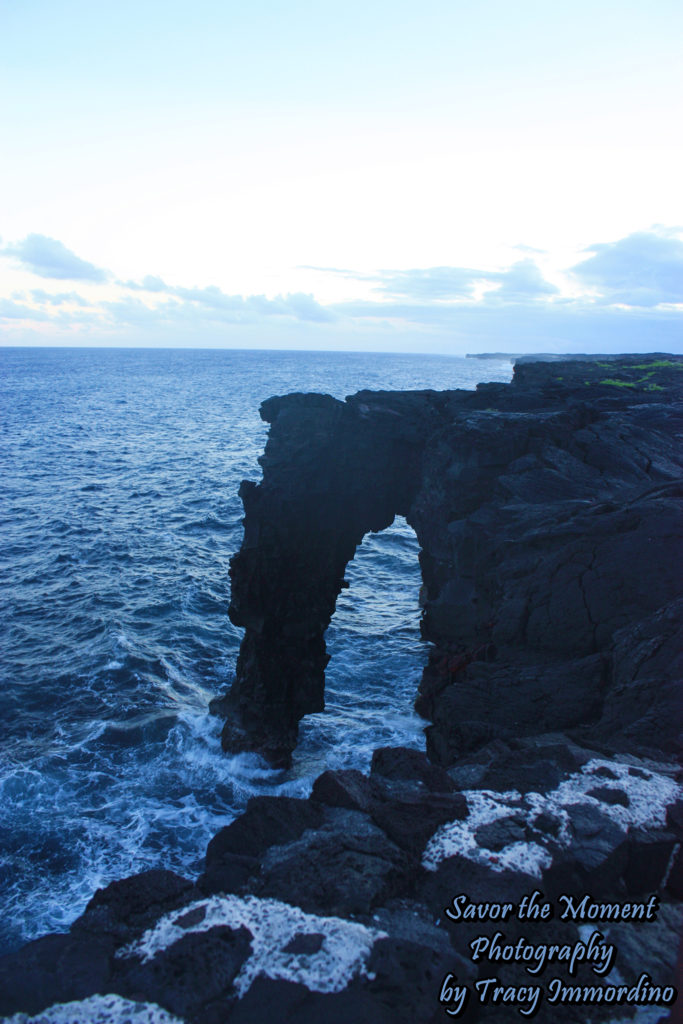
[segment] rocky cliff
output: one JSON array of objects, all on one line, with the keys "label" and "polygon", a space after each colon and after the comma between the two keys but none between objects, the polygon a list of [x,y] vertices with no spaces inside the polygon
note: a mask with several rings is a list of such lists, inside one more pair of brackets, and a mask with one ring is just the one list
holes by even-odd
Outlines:
[{"label": "rocky cliff", "polygon": [[231,621],[246,629],[231,693],[221,709],[228,714],[222,740],[226,750],[258,749],[275,765],[289,762],[301,717],[324,707],[325,633],[344,582],[345,568],[366,532],[384,529],[397,514],[405,516],[417,534],[424,587],[423,637],[434,644],[416,706],[431,723],[427,731],[428,754],[444,765],[491,740],[563,729],[619,749],[681,750],[681,708],[669,683],[680,650],[680,581],[683,547],[680,513],[683,416],[683,363],[673,358],[627,359],[517,365],[512,384],[481,385],[476,392],[361,392],[341,402],[328,396],[296,394],[264,402],[260,415],[271,424],[260,485],[244,482],[240,491],[245,509],[244,545],[232,561]]},{"label": "rocky cliff", "polygon": [[210,842],[202,875],[189,880],[159,869],[126,879],[97,892],[68,933],[45,937],[0,960],[0,1010],[14,1023],[252,1024],[265,1019],[272,1024],[409,1024],[457,1019],[505,1024],[532,1016],[541,1023],[682,1020],[676,994],[676,953],[683,923],[683,790],[680,771],[682,688],[681,602],[683,359],[641,358],[519,365],[511,385],[482,385],[476,392],[360,393],[344,402],[309,394],[270,399],[261,412],[272,425],[259,486],[244,483],[245,541],[232,563],[232,620],[246,628],[233,691],[215,706],[228,716],[223,738],[226,749],[257,749],[280,765],[292,755],[299,719],[324,704],[325,629],[344,581],[344,569],[366,531],[384,528],[399,513],[413,525],[421,547],[425,636],[433,646],[416,701],[427,722],[427,754],[398,748],[375,750],[370,772],[329,771],[317,778],[309,799],[258,797]]}]

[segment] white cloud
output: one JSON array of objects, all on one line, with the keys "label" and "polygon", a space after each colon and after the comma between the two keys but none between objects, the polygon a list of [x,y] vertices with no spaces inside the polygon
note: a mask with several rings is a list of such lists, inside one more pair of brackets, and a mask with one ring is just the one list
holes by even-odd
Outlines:
[{"label": "white cloud", "polygon": [[63,293],[65,292],[51,293],[41,289],[33,289],[30,294],[33,301],[40,304],[57,305],[72,304],[85,307],[89,303],[81,295],[75,292]]},{"label": "white cloud", "polygon": [[101,283],[107,280],[108,276],[106,271],[80,258],[59,241],[41,234],[31,234],[21,241],[4,247],[2,253],[17,260],[23,268],[40,277],[63,280],[77,280]]},{"label": "white cloud", "polygon": [[[587,248],[588,257],[562,277],[555,266],[552,284],[542,269],[550,264],[527,255],[506,267],[479,269],[462,265],[370,271],[318,267],[322,292],[330,294],[329,279],[343,280],[343,291],[336,300],[319,301],[317,285],[290,278],[291,291],[268,294],[234,294],[214,284],[190,287],[168,283],[159,276],[148,275],[136,280],[100,280],[97,269],[90,279],[77,257],[54,239],[24,252],[24,262],[53,254],[52,270],[83,274],[79,292],[27,288],[25,271],[23,289],[0,301],[0,313],[8,343],[18,338],[45,344],[80,341],[84,344],[238,346],[452,352],[497,350],[566,352],[681,351],[681,313],[669,304],[683,300],[683,243],[674,232],[658,229]],[[562,284],[570,278],[571,294]]]},{"label": "white cloud", "polygon": [[585,251],[593,254],[572,268],[573,274],[582,282],[596,288],[604,301],[635,306],[653,306],[663,303],[683,303],[683,241],[672,232],[638,232],[612,243],[595,244]]},{"label": "white cloud", "polygon": [[156,307],[159,314],[173,317],[177,315],[184,316],[183,305],[196,309],[198,318],[205,317],[212,320],[224,320],[228,322],[252,321],[259,317],[291,317],[297,320],[325,323],[335,317],[310,294],[298,293],[278,295],[271,299],[263,295],[231,295],[214,285],[203,287],[184,287],[167,285],[159,278],[146,276],[141,284],[127,282],[124,287],[156,293],[164,293],[181,302],[172,302]]},{"label": "white cloud", "polygon": [[160,277],[148,275],[140,282],[131,281],[119,282],[123,287],[133,290],[151,292],[155,293],[168,291],[168,287]]},{"label": "white cloud", "polygon": [[[463,300],[476,300],[483,284],[488,298],[494,298],[499,301],[515,302],[547,297],[558,293],[558,288],[546,280],[535,262],[530,257],[517,262],[510,267],[499,271],[451,266],[443,266],[402,270],[386,270],[374,275],[357,275],[357,280],[374,282],[374,291],[392,298],[398,297],[424,303]],[[350,271],[329,271],[349,277]]]},{"label": "white cloud", "polygon": [[498,283],[499,287],[494,292],[487,294],[487,298],[510,302],[526,301],[558,294],[559,289],[545,279],[535,262],[531,259],[525,259],[516,263],[507,270],[499,273],[493,273],[487,276],[487,280]]},{"label": "white cloud", "polygon": [[15,301],[10,299],[0,299],[0,320],[19,321],[47,321],[49,318],[47,314],[42,311],[29,306],[24,303]]},{"label": "white cloud", "polygon": [[447,266],[407,270],[386,271],[377,277],[378,284],[376,290],[387,295],[395,297],[399,296],[419,301],[445,300],[472,297],[474,288],[477,282],[486,278],[485,272],[464,268]]}]

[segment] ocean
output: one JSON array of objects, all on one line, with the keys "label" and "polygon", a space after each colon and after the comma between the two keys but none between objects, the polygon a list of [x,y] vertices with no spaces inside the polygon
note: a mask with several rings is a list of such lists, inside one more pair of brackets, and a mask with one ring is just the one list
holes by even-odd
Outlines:
[{"label": "ocean", "polygon": [[360,389],[473,388],[480,380],[510,380],[510,362],[425,355],[166,349],[0,348],[0,953],[48,931],[65,930],[97,888],[132,873],[159,866],[187,874],[197,874],[210,836],[236,816],[253,794],[307,795],[315,776],[328,767],[367,768],[374,747],[395,743],[424,748],[423,723],[412,708],[426,652],[419,633],[417,540],[405,521],[365,538],[346,574],[351,587],[342,594],[326,637],[331,658],[327,672],[326,711],[304,719],[292,769],[272,772],[256,755],[227,756],[220,748],[221,721],[208,714],[208,702],[231,683],[242,632],[230,624],[228,563],[241,541],[242,506],[237,494],[242,478],[258,481],[267,428],[257,415],[260,402],[272,395],[298,391],[325,392],[341,398]]}]

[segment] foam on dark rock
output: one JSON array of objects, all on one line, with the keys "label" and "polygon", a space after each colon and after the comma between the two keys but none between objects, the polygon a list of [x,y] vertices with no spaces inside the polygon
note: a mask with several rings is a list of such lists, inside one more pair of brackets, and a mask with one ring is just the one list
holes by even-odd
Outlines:
[{"label": "foam on dark rock", "polygon": [[[671,765],[627,756],[582,758],[588,752],[555,734],[537,744],[562,781],[544,791],[472,789],[462,793],[428,791],[419,778],[391,780],[373,774],[352,779],[357,791],[365,780],[366,809],[339,806],[333,771],[308,801],[282,802],[298,814],[290,830],[273,828],[273,802],[258,800],[244,816],[259,850],[235,890],[200,896],[190,882],[165,873],[124,880],[99,893],[68,936],[49,936],[0,961],[0,1013],[46,1011],[49,1024],[63,1021],[56,1003],[87,1002],[98,994],[142,1001],[150,1024],[167,1024],[161,1013],[196,1022],[241,1021],[266,1007],[272,1024],[330,1019],[381,1020],[440,1020],[439,987],[447,973],[457,970],[463,982],[477,980],[469,943],[493,927],[475,922],[455,924],[443,912],[455,893],[466,893],[468,900],[515,903],[537,888],[553,899],[558,892],[574,892],[578,901],[588,890],[618,901],[643,888],[659,894],[661,917],[637,942],[624,924],[618,933],[628,952],[628,972],[641,952],[641,964],[664,983],[674,970],[675,946],[666,943],[676,922],[675,857],[683,837],[680,813],[683,790]],[[550,942],[578,942],[581,925],[570,921],[521,924],[512,920],[505,923],[505,935]],[[574,1019],[561,1008],[544,1007],[537,1018],[543,1022]],[[629,803],[606,801],[593,793],[596,788],[626,794]],[[410,824],[397,830],[397,786],[401,808],[410,805]],[[443,813],[449,806],[452,816],[443,824],[433,817],[434,801]],[[118,912],[102,919],[103,931],[99,936],[97,910],[116,907]],[[400,764],[407,754],[397,749],[388,760]],[[563,765],[579,761],[581,766],[572,772]],[[422,846],[414,839],[421,829],[426,839]]]}]

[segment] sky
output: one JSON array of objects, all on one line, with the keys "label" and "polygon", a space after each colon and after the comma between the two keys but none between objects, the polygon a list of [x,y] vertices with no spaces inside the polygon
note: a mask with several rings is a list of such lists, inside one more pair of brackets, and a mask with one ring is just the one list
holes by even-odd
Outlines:
[{"label": "sky", "polygon": [[679,1],[449,0],[254,0],[249,4],[227,0],[0,0],[0,345],[132,345],[433,352],[683,352],[683,60],[683,6]]}]

